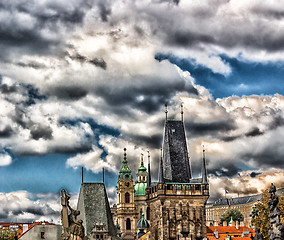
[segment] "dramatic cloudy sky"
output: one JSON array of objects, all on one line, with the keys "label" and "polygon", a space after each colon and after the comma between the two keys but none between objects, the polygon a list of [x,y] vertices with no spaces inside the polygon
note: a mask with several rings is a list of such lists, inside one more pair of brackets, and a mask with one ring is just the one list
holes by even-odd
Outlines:
[{"label": "dramatic cloudy sky", "polygon": [[140,153],[151,152],[153,176],[156,180],[159,151],[162,141],[165,116],[164,105],[169,104],[169,118],[180,118],[180,104],[184,105],[184,119],[193,174],[199,178],[203,144],[206,150],[211,196],[215,198],[222,196],[226,188],[232,196],[260,193],[273,181],[277,187],[284,187],[284,144],[284,3],[279,0],[264,1],[216,0],[199,1],[187,0],[57,0],[12,0],[0,2],[0,221],[16,221],[51,220],[57,223],[59,218],[59,191],[64,187],[71,195],[75,208],[81,181],[81,167],[85,167],[85,181],[102,181],[102,167],[106,169],[106,184],[111,204],[116,201],[116,180],[123,156],[123,147],[127,148],[129,164],[134,174],[138,166]]}]

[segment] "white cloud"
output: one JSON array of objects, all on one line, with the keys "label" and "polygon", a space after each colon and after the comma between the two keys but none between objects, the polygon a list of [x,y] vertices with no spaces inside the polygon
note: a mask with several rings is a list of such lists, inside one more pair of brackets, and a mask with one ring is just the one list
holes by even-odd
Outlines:
[{"label": "white cloud", "polygon": [[12,163],[12,159],[10,155],[6,153],[2,154],[0,154],[0,167],[2,166],[6,166],[11,164]]}]

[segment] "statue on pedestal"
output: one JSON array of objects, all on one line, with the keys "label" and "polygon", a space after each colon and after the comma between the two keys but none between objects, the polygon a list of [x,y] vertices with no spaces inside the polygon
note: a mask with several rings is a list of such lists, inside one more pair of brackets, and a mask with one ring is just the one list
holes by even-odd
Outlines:
[{"label": "statue on pedestal", "polygon": [[277,206],[279,200],[278,196],[274,193],[276,192],[276,187],[275,187],[272,182],[269,190],[270,196],[270,200],[268,203],[269,213],[270,223],[268,229],[268,235],[270,240],[280,240],[282,239],[284,231],[283,225],[281,224],[280,219],[281,212]]},{"label": "statue on pedestal", "polygon": [[[77,216],[80,214],[80,210],[75,210],[70,207],[69,202],[70,196],[68,196],[65,190],[66,189],[62,189],[61,194],[61,204],[62,206],[61,215],[63,230],[62,236],[62,240],[83,240],[85,236],[85,231],[83,225],[82,226],[83,221],[80,219],[81,220],[76,220]],[[68,208],[70,213],[68,215]]]}]

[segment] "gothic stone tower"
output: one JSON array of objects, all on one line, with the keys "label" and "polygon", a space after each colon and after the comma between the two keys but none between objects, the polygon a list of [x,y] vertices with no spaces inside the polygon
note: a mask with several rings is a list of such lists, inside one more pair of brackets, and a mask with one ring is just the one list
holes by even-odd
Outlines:
[{"label": "gothic stone tower", "polygon": [[136,234],[137,214],[135,207],[134,196],[134,190],[133,179],[130,168],[129,169],[126,154],[126,149],[124,149],[124,158],[122,162],[122,167],[119,173],[117,189],[117,218],[119,226],[121,227],[122,239],[135,239]]},{"label": "gothic stone tower", "polygon": [[165,125],[164,140],[159,169],[159,178],[158,183],[150,183],[150,185],[146,190],[147,203],[150,209],[150,223],[151,240],[157,240],[180,239],[187,239],[194,240],[201,239],[206,236],[206,227],[205,204],[209,197],[209,185],[207,179],[205,164],[205,156],[203,157],[202,168],[202,177],[199,179],[192,179],[191,174],[188,156],[187,147],[183,121],[166,119]]}]

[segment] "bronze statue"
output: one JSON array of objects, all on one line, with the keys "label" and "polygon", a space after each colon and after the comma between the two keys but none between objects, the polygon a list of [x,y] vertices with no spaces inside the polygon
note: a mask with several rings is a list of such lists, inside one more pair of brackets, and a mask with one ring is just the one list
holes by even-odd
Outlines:
[{"label": "bronze statue", "polygon": [[[75,210],[70,207],[69,202],[70,196],[68,196],[64,188],[61,191],[61,204],[62,206],[61,215],[63,230],[62,236],[62,240],[83,240],[85,236],[85,231],[83,226],[83,222],[80,218],[80,220],[76,220],[77,216],[80,214],[80,210]],[[68,215],[68,208],[70,213]]]}]

